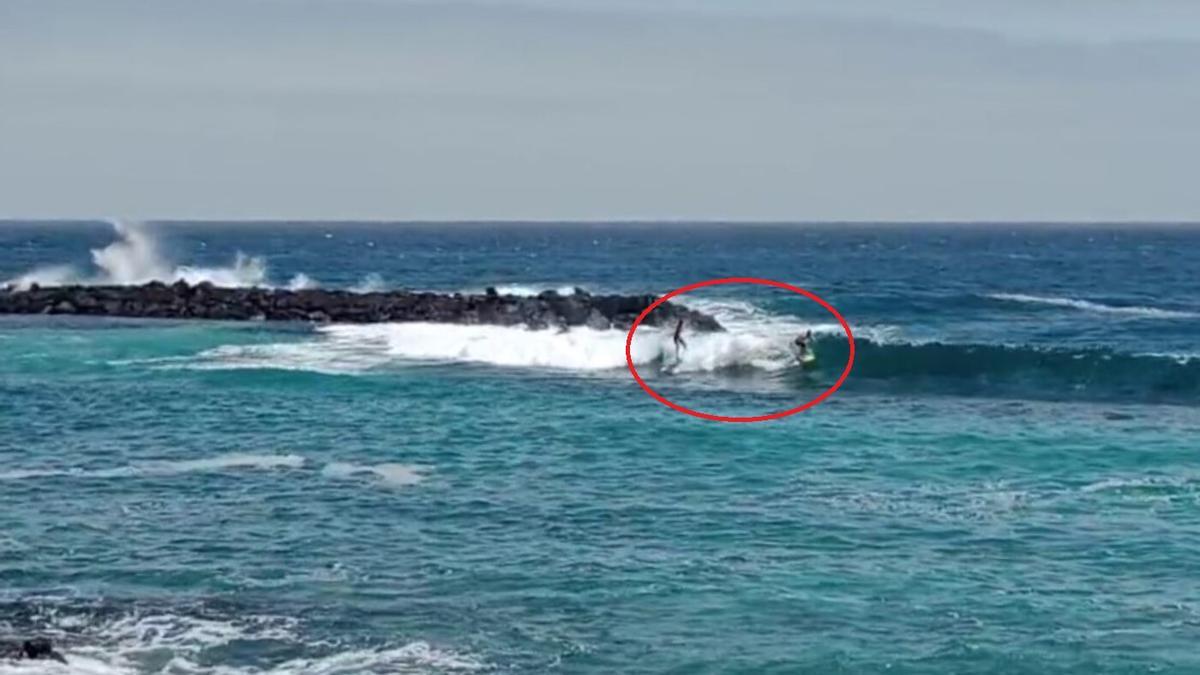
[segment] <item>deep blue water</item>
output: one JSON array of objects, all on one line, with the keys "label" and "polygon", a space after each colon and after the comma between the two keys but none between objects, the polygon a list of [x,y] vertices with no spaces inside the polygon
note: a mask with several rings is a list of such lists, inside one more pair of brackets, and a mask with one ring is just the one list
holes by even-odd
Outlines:
[{"label": "deep blue water", "polygon": [[[0,634],[48,634],[62,642],[74,669],[90,672],[519,673],[1200,673],[1200,469],[1200,368],[1199,229],[1138,226],[898,226],[383,224],[169,224],[91,258],[118,239],[109,224],[0,224],[0,279],[89,281],[187,275],[267,284],[532,292],[547,288],[659,293],[713,277],[754,276],[800,285],[834,304],[854,329],[857,360],[844,386],[821,406],[776,422],[732,425],[685,417],[647,397],[624,369],[624,334],[433,326],[327,327],[0,316]],[[660,372],[659,336],[644,334],[639,370],[656,389],[688,407],[719,414],[746,415],[791,408],[829,387],[847,360],[848,342],[829,314],[800,295],[729,284],[686,296],[729,326],[729,336],[695,336],[675,373]],[[816,327],[819,367],[807,373],[791,369],[781,346],[806,327]],[[64,671],[0,664],[0,673]]]}]

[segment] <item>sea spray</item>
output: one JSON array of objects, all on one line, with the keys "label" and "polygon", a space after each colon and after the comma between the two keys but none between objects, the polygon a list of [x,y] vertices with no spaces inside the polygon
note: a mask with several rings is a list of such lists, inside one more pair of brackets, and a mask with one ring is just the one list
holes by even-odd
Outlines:
[{"label": "sea spray", "polygon": [[[184,281],[190,284],[208,282],[221,287],[250,287],[267,285],[267,267],[264,259],[238,252],[231,266],[209,267],[174,264],[162,254],[152,230],[143,224],[113,220],[112,225],[118,239],[104,247],[91,250],[91,256],[95,270],[90,273],[82,273],[71,265],[54,265],[37,267],[25,274],[6,281],[7,285],[22,291],[32,286],[93,285],[139,285],[154,281],[168,283]],[[316,285],[304,275],[296,275],[312,285]]]}]

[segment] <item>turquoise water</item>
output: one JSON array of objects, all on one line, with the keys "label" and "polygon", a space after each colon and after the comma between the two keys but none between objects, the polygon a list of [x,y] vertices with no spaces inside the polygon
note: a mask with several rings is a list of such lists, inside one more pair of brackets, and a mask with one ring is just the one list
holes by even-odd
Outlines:
[{"label": "turquoise water", "polygon": [[[287,284],[299,272],[326,286],[376,284],[448,290],[507,284],[523,292],[557,286],[660,292],[716,275],[748,274],[801,284],[837,305],[860,338],[856,368],[842,390],[818,408],[772,423],[731,425],[685,417],[648,398],[624,370],[624,334],[540,335],[499,328],[291,326],[0,317],[0,633],[49,634],[62,644],[72,666],[0,664],[0,672],[193,673],[1200,673],[1200,459],[1195,450],[1200,389],[1193,351],[1200,309],[1187,265],[1200,262],[1200,232],[1146,229],[703,227],[684,245],[672,231],[647,227],[178,225],[157,234],[161,267],[171,276],[183,264],[233,272],[234,251],[263,256],[262,283]],[[815,304],[760,289],[733,286],[690,300],[724,318],[735,336],[694,339],[678,373],[661,374],[662,360],[647,354],[638,370],[672,399],[712,413],[751,414],[791,407],[825,389],[844,363],[845,338]],[[89,266],[88,251],[113,242],[111,227],[11,225],[0,227],[0,278],[16,278],[44,264],[73,263],[79,278],[147,271]],[[783,367],[776,348],[803,326],[817,326],[822,369],[806,375]]]}]

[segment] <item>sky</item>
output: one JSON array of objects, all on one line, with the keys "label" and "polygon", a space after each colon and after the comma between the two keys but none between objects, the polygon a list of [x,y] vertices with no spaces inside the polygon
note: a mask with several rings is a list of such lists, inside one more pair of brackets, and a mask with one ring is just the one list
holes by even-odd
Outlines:
[{"label": "sky", "polygon": [[670,219],[804,221],[1034,220],[1039,221],[1200,221],[1196,166],[1200,148],[1200,3],[1193,0],[549,0],[105,0],[0,0],[0,218],[515,220]]}]

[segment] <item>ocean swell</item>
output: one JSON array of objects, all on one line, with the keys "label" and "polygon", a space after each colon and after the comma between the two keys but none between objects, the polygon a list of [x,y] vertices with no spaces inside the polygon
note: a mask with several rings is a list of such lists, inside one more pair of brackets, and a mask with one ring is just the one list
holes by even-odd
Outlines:
[{"label": "ocean swell", "polygon": [[995,293],[986,295],[988,298],[1005,302],[1065,308],[1144,319],[1191,319],[1200,318],[1200,313],[1155,307],[1112,305],[1080,299],[1009,293]]}]

